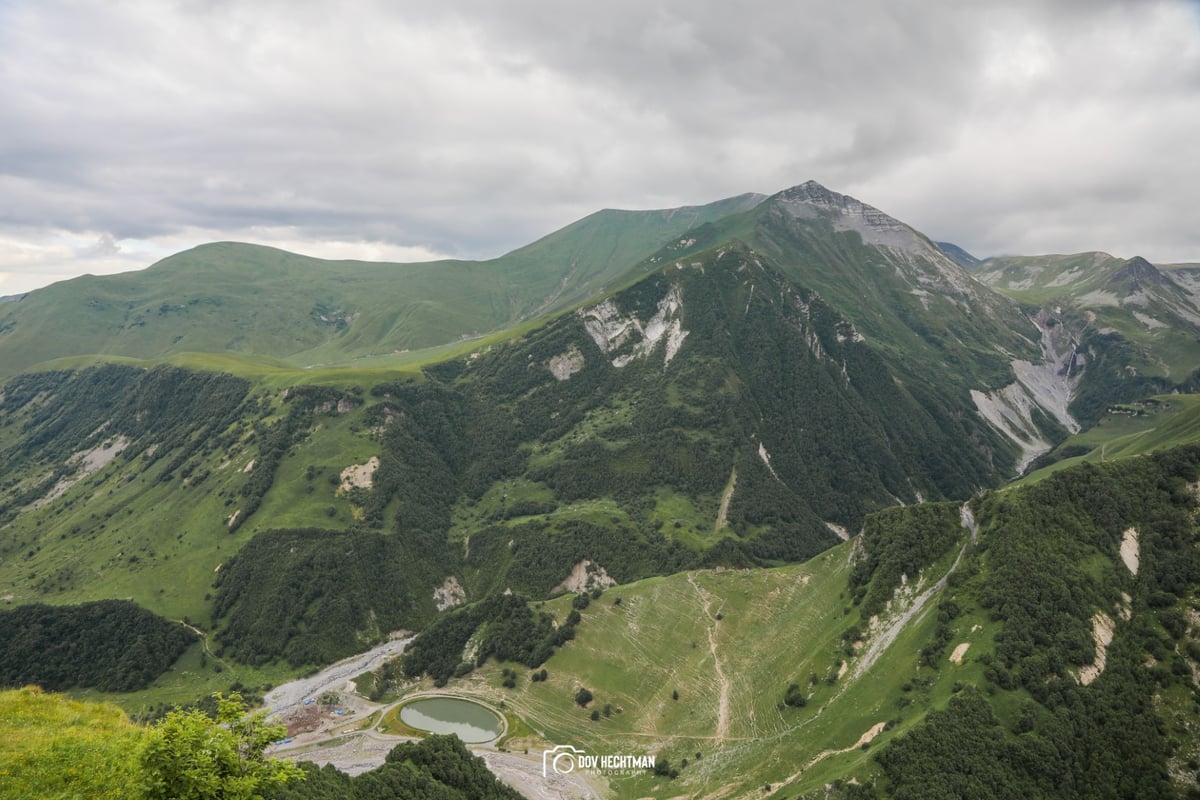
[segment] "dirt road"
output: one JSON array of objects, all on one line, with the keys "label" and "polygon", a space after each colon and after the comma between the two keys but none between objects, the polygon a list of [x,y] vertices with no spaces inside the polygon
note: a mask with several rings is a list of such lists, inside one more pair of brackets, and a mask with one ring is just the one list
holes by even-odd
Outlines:
[{"label": "dirt road", "polygon": [[385,661],[401,654],[414,637],[403,631],[391,634],[396,637],[364,653],[346,658],[324,669],[312,676],[284,683],[267,693],[264,699],[264,704],[272,714],[279,714],[293,707],[301,705],[306,698],[314,698],[326,691],[343,693],[349,680],[361,674],[378,668]]}]

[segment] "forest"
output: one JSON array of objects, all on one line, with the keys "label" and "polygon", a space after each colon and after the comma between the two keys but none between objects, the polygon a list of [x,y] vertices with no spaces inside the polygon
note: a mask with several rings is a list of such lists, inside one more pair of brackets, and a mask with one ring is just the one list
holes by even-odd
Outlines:
[{"label": "forest", "polygon": [[383,765],[371,771],[352,777],[329,766],[319,768],[310,763],[303,763],[304,777],[268,794],[266,800],[522,800],[522,795],[498,781],[480,758],[470,753],[456,736],[431,735],[417,742],[399,744],[389,752]]},{"label": "forest", "polygon": [[0,686],[13,687],[35,684],[56,691],[78,688],[95,688],[102,691],[127,692],[144,688],[165,672],[197,637],[183,625],[162,618],[128,601],[105,600],[73,606],[23,605],[0,613]]},{"label": "forest", "polygon": [[[1197,523],[1197,481],[1200,474],[1200,447],[1193,446],[1123,461],[1077,466],[1029,487],[988,494],[975,502],[981,540],[948,590],[956,613],[976,604],[1000,624],[994,652],[977,656],[986,669],[981,693],[969,688],[875,756],[884,773],[883,796],[902,798],[1134,798],[1174,796],[1167,764],[1191,747],[1192,735],[1166,720],[1168,695],[1200,712],[1200,690],[1193,679],[1200,651],[1189,636],[1187,614],[1200,588],[1200,527]],[[1085,685],[1079,669],[1096,659],[1092,615],[1104,611],[1117,621],[1101,674]],[[926,529],[916,517],[932,513],[909,508],[891,513],[913,519],[903,527],[919,541],[936,542],[937,527]],[[1137,530],[1141,561],[1135,575],[1118,553],[1128,530]],[[861,786],[846,796],[877,796]]]}]

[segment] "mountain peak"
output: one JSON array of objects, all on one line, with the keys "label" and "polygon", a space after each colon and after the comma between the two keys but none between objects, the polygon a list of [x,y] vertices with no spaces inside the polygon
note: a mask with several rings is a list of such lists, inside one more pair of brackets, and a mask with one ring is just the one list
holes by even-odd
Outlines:
[{"label": "mountain peak", "polygon": [[1164,286],[1170,284],[1170,280],[1150,262],[1139,256],[1135,256],[1126,261],[1118,271],[1113,274],[1107,283],[1121,287],[1124,291],[1135,292],[1147,286]]},{"label": "mountain peak", "polygon": [[910,227],[876,208],[849,196],[831,190],[812,179],[804,183],[781,192],[776,196],[780,205],[793,217],[799,219],[827,219],[836,231],[857,231],[866,244],[892,247],[924,253],[935,249]]},{"label": "mountain peak", "polygon": [[807,200],[822,203],[830,203],[846,199],[845,195],[834,192],[815,180],[809,180],[803,183],[785,190],[779,194],[787,199],[794,200]]}]

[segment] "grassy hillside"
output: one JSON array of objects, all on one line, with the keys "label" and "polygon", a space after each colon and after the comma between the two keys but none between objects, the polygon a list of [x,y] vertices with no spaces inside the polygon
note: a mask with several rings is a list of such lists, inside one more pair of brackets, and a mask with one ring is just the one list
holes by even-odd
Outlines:
[{"label": "grassy hillside", "polygon": [[343,656],[397,628],[422,628],[436,616],[435,591],[453,578],[470,599],[510,590],[545,598],[577,569],[622,582],[698,566],[778,564],[806,559],[837,541],[836,530],[859,530],[867,512],[901,501],[961,496],[999,480],[1010,451],[981,421],[968,415],[958,392],[900,382],[877,348],[814,292],[794,285],[766,259],[743,247],[693,253],[686,269],[668,265],[603,301],[416,373],[342,369],[296,374],[220,355],[185,363],[235,366],[251,379],[163,366],[111,365],[18,376],[7,383],[0,404],[0,446],[6,458],[0,509],[11,523],[0,543],[0,586],[12,602],[70,603],[126,596],[159,615],[215,633],[214,655],[267,669],[274,658],[309,665]]},{"label": "grassy hillside", "polygon": [[129,797],[137,773],[133,757],[143,732],[118,708],[107,704],[74,701],[33,688],[0,691],[0,791],[5,797],[62,800],[87,797],[97,800],[117,800]]},{"label": "grassy hillside", "polygon": [[[1030,488],[986,496],[975,503],[978,528],[953,505],[906,508],[875,516],[861,541],[840,545],[805,564],[765,570],[692,571],[608,589],[583,608],[575,637],[545,663],[546,679],[534,681],[518,666],[517,686],[505,688],[507,664],[489,664],[448,688],[501,705],[526,724],[505,745],[517,749],[569,744],[594,754],[653,753],[679,770],[677,777],[639,773],[611,778],[615,796],[784,797],[1003,797],[1016,790],[1029,797],[1184,796],[1199,789],[1191,763],[1200,756],[1200,689],[1193,678],[1200,665],[1200,631],[1192,611],[1200,584],[1196,494],[1200,449],[1190,448],[1151,457],[1066,471]],[[544,606],[561,620],[577,605],[567,596]],[[581,687],[592,695],[584,706],[576,698]]]},{"label": "grassy hillside", "polygon": [[261,246],[228,242],[208,244],[171,256],[143,271],[103,277],[85,276],[47,287],[0,306],[0,377],[58,358],[98,354],[143,359],[161,359],[181,353],[206,353],[278,360],[300,368],[371,360],[402,361],[406,354],[474,338],[568,307],[619,283],[634,265],[691,227],[755,205],[760,196],[744,195],[703,206],[660,211],[602,211],[498,259],[479,262],[455,261],[403,264],[321,260]]},{"label": "grassy hillside", "polygon": [[1165,450],[1184,445],[1200,443],[1200,396],[1185,394],[1160,395],[1131,403],[1114,404],[1106,415],[1092,428],[1071,436],[1033,465],[1035,469],[1013,484],[1019,486],[1037,482],[1056,472],[1083,462],[1099,462],[1132,457]]}]

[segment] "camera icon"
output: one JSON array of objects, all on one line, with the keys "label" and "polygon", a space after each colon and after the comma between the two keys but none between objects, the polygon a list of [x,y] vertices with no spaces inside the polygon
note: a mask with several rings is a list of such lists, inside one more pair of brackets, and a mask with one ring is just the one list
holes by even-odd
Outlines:
[{"label": "camera icon", "polygon": [[565,774],[571,773],[576,767],[576,759],[586,752],[571,745],[558,745],[553,748],[543,751],[543,776],[547,778],[550,773]]}]

